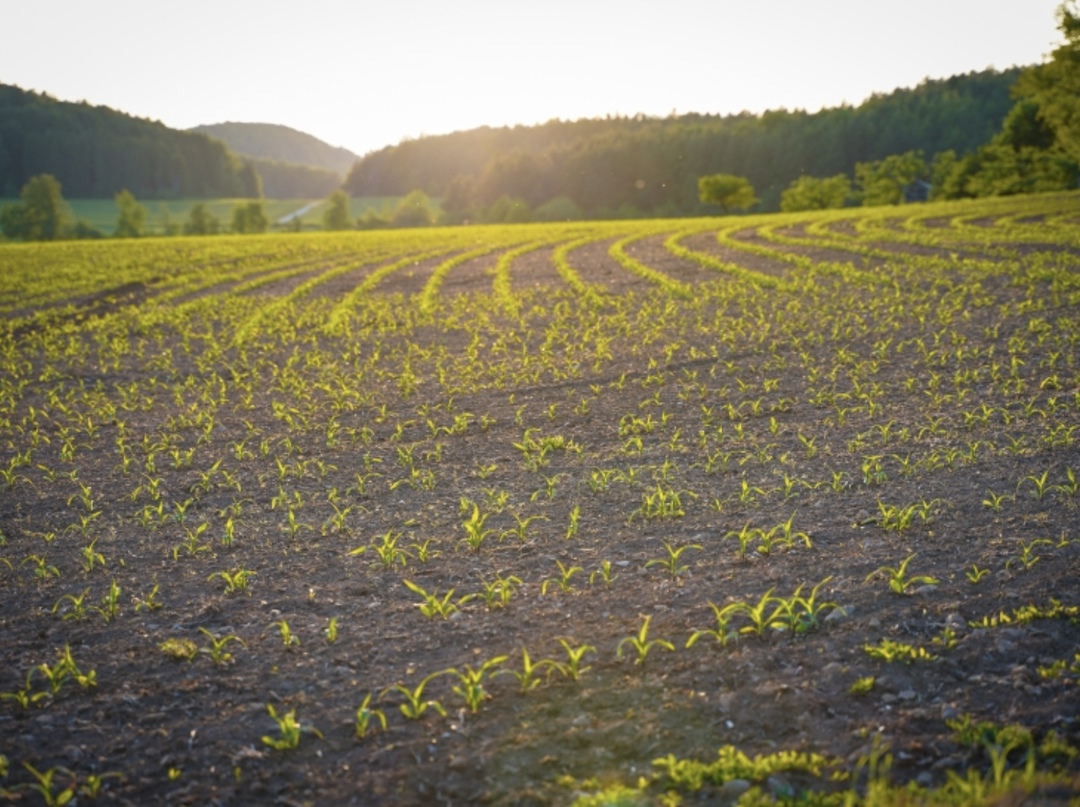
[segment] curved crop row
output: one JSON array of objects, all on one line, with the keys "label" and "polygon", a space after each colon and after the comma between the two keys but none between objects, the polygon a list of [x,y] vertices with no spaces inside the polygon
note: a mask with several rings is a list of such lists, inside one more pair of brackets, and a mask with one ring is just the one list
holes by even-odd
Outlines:
[{"label": "curved crop row", "polygon": [[674,280],[668,276],[643,264],[630,256],[623,249],[630,244],[650,236],[652,233],[648,232],[643,234],[634,234],[625,237],[615,242],[609,247],[608,254],[612,257],[624,268],[657,285],[672,294],[686,298],[691,297],[691,289],[685,284]]}]

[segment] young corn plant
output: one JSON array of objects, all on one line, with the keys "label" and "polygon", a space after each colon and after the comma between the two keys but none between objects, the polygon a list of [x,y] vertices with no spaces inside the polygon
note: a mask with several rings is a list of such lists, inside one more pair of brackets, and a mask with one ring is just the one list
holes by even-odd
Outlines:
[{"label": "young corn plant", "polygon": [[[66,768],[58,767],[50,768],[45,771],[39,771],[28,762],[24,762],[23,767],[30,773],[34,780],[26,785],[26,789],[36,793],[42,798],[46,807],[61,807],[72,801],[76,794],[77,780],[74,773]],[[69,783],[65,787],[53,781],[60,774],[69,778]]]},{"label": "young corn plant", "polygon": [[321,739],[324,735],[312,726],[303,726],[296,718],[296,712],[295,707],[280,716],[272,704],[267,704],[267,710],[269,715],[277,724],[279,735],[275,737],[266,734],[261,738],[263,743],[275,750],[291,750],[299,747],[301,737],[304,732],[312,734]]},{"label": "young corn plant", "polygon": [[936,656],[928,652],[925,648],[894,641],[889,639],[883,639],[876,645],[868,644],[864,645],[864,650],[870,657],[890,663],[896,661],[902,661],[909,664],[915,661],[929,661],[936,660]]},{"label": "young corn plant", "polygon": [[868,581],[882,575],[887,579],[890,589],[895,593],[901,595],[906,594],[911,587],[921,584],[930,585],[937,585],[939,581],[932,577],[923,575],[907,577],[907,566],[918,554],[914,553],[903,560],[898,567],[883,566],[868,575],[864,580]]},{"label": "young corn plant", "polygon": [[405,698],[405,702],[399,705],[400,712],[407,718],[413,720],[419,720],[430,707],[442,716],[446,717],[446,711],[439,701],[424,697],[424,692],[427,686],[431,681],[445,673],[445,671],[438,671],[424,678],[415,688],[411,689],[402,684],[396,684],[383,691],[380,696],[380,700],[391,692],[398,692]]},{"label": "young corn plant", "polygon": [[236,569],[231,572],[227,571],[221,571],[210,574],[207,578],[208,582],[219,578],[224,584],[224,595],[230,595],[237,593],[248,593],[248,585],[251,578],[255,576],[255,573],[249,570],[241,569]]},{"label": "young corn plant", "polygon": [[605,586],[610,587],[614,580],[618,578],[618,575],[612,573],[612,565],[610,561],[605,559],[601,562],[601,566],[596,570],[590,573],[589,578],[589,584],[593,585],[598,579],[604,582]]},{"label": "young corn plant", "polygon": [[525,694],[534,689],[541,684],[540,673],[546,670],[545,679],[555,670],[559,668],[558,663],[550,659],[542,659],[533,663],[527,649],[522,647],[522,668],[520,672],[513,669],[502,668],[495,674],[512,674],[518,682],[521,694]]},{"label": "young corn plant", "polygon": [[269,626],[278,628],[279,634],[282,640],[284,647],[288,649],[294,646],[300,646],[300,639],[292,631],[286,620],[283,619],[273,623]]},{"label": "young corn plant", "polygon": [[91,589],[85,589],[79,595],[67,594],[62,596],[57,600],[52,609],[52,613],[56,614],[65,601],[69,601],[70,605],[64,612],[61,619],[65,621],[70,620],[80,620],[86,617],[86,610],[85,599]]},{"label": "young corn plant", "polygon": [[500,536],[500,540],[509,536],[517,537],[523,543],[527,542],[529,536],[527,532],[529,525],[536,521],[548,521],[547,517],[540,515],[522,518],[515,513],[510,513],[516,522],[516,526],[503,532]]},{"label": "young corn plant", "polygon": [[246,645],[241,638],[233,634],[229,634],[219,637],[205,627],[200,627],[199,631],[208,639],[209,644],[199,651],[208,654],[215,666],[222,666],[229,663],[234,657],[225,649],[230,642],[235,642],[246,648]]},{"label": "young corn plant", "polygon": [[546,594],[552,583],[556,584],[563,593],[567,593],[572,590],[571,579],[575,574],[584,572],[583,568],[579,566],[565,566],[561,561],[555,560],[560,572],[560,576],[546,579],[541,583],[541,595]]},{"label": "young corn plant", "polygon": [[1010,569],[1014,566],[1022,566],[1025,570],[1029,570],[1037,563],[1041,560],[1041,556],[1036,554],[1035,551],[1038,546],[1053,546],[1053,542],[1049,539],[1041,538],[1025,543],[1019,540],[1020,554],[1012,557],[1006,562],[1006,569]]},{"label": "young corn plant", "polygon": [[[763,594],[756,605],[743,603],[743,613],[750,619],[750,624],[742,627],[739,632],[745,634],[752,634],[762,637],[766,631],[775,627],[781,623],[783,615],[787,609],[784,599],[773,596],[774,587]],[[770,606],[775,606],[770,613]]]},{"label": "young corn plant", "polygon": [[733,639],[737,639],[739,633],[731,628],[731,623],[735,616],[744,612],[746,605],[741,602],[730,603],[722,608],[710,601],[709,605],[713,611],[717,624],[716,628],[696,630],[687,641],[685,646],[688,650],[700,639],[704,637],[711,637],[723,648]]},{"label": "young corn plant", "polygon": [[645,563],[645,568],[656,566],[662,567],[670,576],[673,581],[678,579],[679,576],[689,570],[689,566],[684,564],[680,565],[680,558],[686,551],[691,550],[702,551],[702,546],[695,544],[689,544],[676,549],[669,543],[665,541],[664,546],[668,554],[667,558],[651,560]]},{"label": "young corn plant", "polygon": [[746,559],[747,552],[755,537],[757,531],[750,527],[750,522],[748,522],[739,531],[731,530],[724,535],[724,540],[731,538],[735,538],[739,544],[739,548],[737,551],[738,558]]},{"label": "young corn plant", "polygon": [[470,665],[466,665],[463,670],[452,668],[444,672],[458,677],[459,684],[454,686],[452,691],[463,698],[471,713],[476,714],[481,703],[490,697],[483,686],[484,676],[491,677],[508,658],[507,656],[496,656],[482,663],[479,668],[474,670]]},{"label": "young corn plant", "polygon": [[574,647],[570,641],[560,638],[559,642],[567,653],[567,661],[556,665],[555,668],[565,676],[574,681],[580,680],[581,675],[590,670],[591,666],[582,666],[583,656],[589,652],[595,652],[595,647],[585,644]]},{"label": "young corn plant", "polygon": [[109,622],[119,614],[119,606],[121,591],[115,580],[112,580],[108,591],[101,601],[101,605],[93,607],[102,617],[107,624]]},{"label": "young corn plant", "polygon": [[517,587],[522,586],[522,580],[513,574],[505,577],[500,576],[490,583],[481,579],[484,590],[479,596],[483,598],[488,608],[492,610],[505,607],[509,602]]},{"label": "young corn plant", "polygon": [[383,710],[370,706],[374,693],[369,692],[355,712],[354,728],[357,739],[363,739],[374,730],[374,724],[378,723],[384,732],[387,728],[387,720]]},{"label": "young corn plant", "polygon": [[451,615],[459,610],[459,606],[463,605],[475,597],[477,595],[468,595],[458,598],[456,603],[452,600],[455,589],[450,589],[445,595],[441,595],[437,592],[430,594],[418,585],[408,580],[403,580],[404,585],[422,598],[423,602],[416,604],[422,614],[431,619],[437,618],[448,619]]},{"label": "young corn plant", "polygon": [[496,533],[495,529],[485,528],[485,523],[490,514],[481,514],[478,505],[473,504],[471,516],[460,524],[467,535],[464,541],[474,553],[479,553],[482,545],[489,536]]},{"label": "young corn plant", "polygon": [[644,665],[648,655],[653,648],[659,647],[671,651],[675,650],[674,644],[664,639],[648,639],[648,633],[651,620],[651,614],[644,619],[643,623],[636,636],[625,637],[618,643],[616,655],[620,661],[623,657],[623,648],[628,645],[635,651],[636,657],[634,661],[635,665]]}]

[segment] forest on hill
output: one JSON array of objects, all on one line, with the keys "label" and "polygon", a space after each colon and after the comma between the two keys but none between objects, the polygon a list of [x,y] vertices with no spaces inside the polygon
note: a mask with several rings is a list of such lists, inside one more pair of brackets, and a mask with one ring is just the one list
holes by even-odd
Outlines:
[{"label": "forest on hill", "polygon": [[231,152],[222,142],[202,134],[175,130],[155,121],[134,117],[103,106],[59,101],[49,96],[8,85],[0,85],[0,197],[14,197],[32,177],[48,173],[57,178],[70,198],[108,198],[125,189],[142,198],[219,197],[257,197],[262,193],[257,169]]},{"label": "forest on hill", "polygon": [[460,196],[476,207],[490,206],[503,197],[521,199],[534,208],[556,198],[570,199],[587,215],[635,214],[676,215],[705,212],[698,197],[697,178],[720,171],[747,177],[759,194],[762,210],[778,210],[781,192],[799,176],[853,175],[856,164],[914,150],[930,155],[951,150],[963,156],[990,142],[1014,103],[1009,92],[1021,71],[1016,68],[1004,71],[986,70],[939,80],[927,80],[916,87],[873,96],[857,106],[844,106],[813,113],[786,110],[728,115],[687,114],[662,118],[639,116],[568,121],[554,120],[538,126],[488,127],[407,141],[366,155],[352,167],[344,186],[352,196],[398,195],[417,190],[450,199],[451,208]]},{"label": "forest on hill", "polygon": [[332,146],[311,135],[283,125],[259,123],[226,122],[194,127],[190,130],[211,136],[226,143],[232,151],[241,156],[318,168],[343,176],[349,171],[355,161],[359,159],[358,155],[345,148]]},{"label": "forest on hill", "polygon": [[109,198],[125,188],[141,199],[237,197],[322,198],[341,185],[343,174],[357,157],[347,150],[333,147],[311,136],[285,127],[262,124],[223,124],[186,131],[176,130],[155,121],[134,117],[107,107],[58,101],[50,96],[0,84],[0,197],[14,197],[30,178],[47,173],[57,178],[69,198]]}]

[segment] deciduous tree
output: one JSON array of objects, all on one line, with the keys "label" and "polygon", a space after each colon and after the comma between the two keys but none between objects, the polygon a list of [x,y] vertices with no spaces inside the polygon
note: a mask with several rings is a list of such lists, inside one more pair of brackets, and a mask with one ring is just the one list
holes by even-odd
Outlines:
[{"label": "deciduous tree", "polygon": [[62,196],[60,183],[50,173],[32,177],[23,187],[21,193],[21,204],[7,206],[0,213],[0,224],[6,237],[27,240],[54,240],[65,236],[72,222],[71,212]]},{"label": "deciduous tree", "polygon": [[117,193],[114,198],[119,212],[116,229],[114,233],[115,237],[124,238],[135,238],[143,235],[147,214],[146,209],[136,201],[135,197],[126,189]]},{"label": "deciduous tree", "polygon": [[821,178],[804,175],[795,180],[781,195],[780,207],[782,211],[789,212],[812,210],[842,208],[852,194],[851,182],[845,174],[839,174],[831,177]]},{"label": "deciduous tree", "polygon": [[328,199],[328,205],[322,215],[323,229],[333,231],[351,229],[353,225],[349,208],[349,196],[340,189],[333,192]]},{"label": "deciduous tree", "polygon": [[746,209],[757,203],[753,188],[749,181],[743,177],[723,173],[700,177],[698,181],[699,198],[702,202],[720,207],[723,213],[727,214],[731,209]]}]

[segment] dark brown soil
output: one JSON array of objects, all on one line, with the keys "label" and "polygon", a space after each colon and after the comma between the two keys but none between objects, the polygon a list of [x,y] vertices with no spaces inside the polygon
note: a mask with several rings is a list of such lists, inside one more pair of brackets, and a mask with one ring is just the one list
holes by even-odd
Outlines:
[{"label": "dark brown soil", "polygon": [[[990,770],[985,750],[962,745],[947,722],[961,718],[1024,725],[1040,743],[1052,732],[1080,748],[1078,672],[1044,672],[1080,652],[1077,611],[1080,601],[1080,519],[1069,473],[1080,471],[1080,386],[1075,365],[1075,305],[1048,311],[1050,283],[985,282],[990,302],[945,305],[952,288],[910,288],[909,308],[891,309],[870,291],[835,285],[835,299],[802,300],[750,288],[724,298],[727,280],[667,253],[659,236],[631,246],[634,259],[721,297],[675,303],[608,257],[606,240],[570,252],[569,261],[584,279],[611,291],[606,315],[580,305],[551,266],[550,248],[524,255],[512,267],[514,290],[528,296],[520,333],[508,322],[424,322],[330,338],[311,326],[292,342],[243,348],[159,329],[118,365],[45,355],[15,340],[29,366],[11,365],[27,382],[5,411],[0,488],[0,748],[11,766],[0,787],[31,804],[29,764],[87,785],[89,775],[109,774],[98,800],[124,804],[565,804],[586,779],[633,784],[667,754],[708,761],[727,743],[753,755],[788,749],[820,752],[848,771],[881,740],[892,748],[894,782],[942,786],[949,771]],[[717,627],[711,606],[807,593],[816,586],[825,606],[815,622],[686,645],[694,630]],[[488,679],[476,714],[454,690],[458,673],[502,657],[501,669],[521,672],[522,654],[563,664],[578,646],[589,645],[578,680],[552,667],[524,694],[509,671]],[[497,253],[456,266],[442,285],[445,297],[490,290]],[[724,248],[707,232],[682,240],[686,246],[774,276],[792,271],[781,261]],[[374,296],[402,299],[419,292],[441,257],[389,275]],[[739,531],[780,529],[787,520],[807,539],[739,553]],[[281,737],[266,707],[295,714],[305,728],[297,749],[274,750],[262,739]],[[45,675],[65,648],[97,685],[83,688],[71,675],[52,694]],[[407,720],[402,691],[439,672],[424,693],[444,707]],[[866,651],[885,640],[925,649],[933,659],[885,662]],[[447,619],[426,617],[405,581],[459,604]],[[358,739],[355,715],[368,694],[388,722]],[[627,642],[649,617],[648,638],[669,640],[637,665]],[[518,578],[504,608],[484,604],[484,584]],[[375,266],[346,275],[311,303],[328,305]],[[465,527],[475,503],[490,533],[473,549]],[[664,514],[649,511],[648,497],[659,490],[680,495],[680,506]],[[926,509],[903,529],[889,528],[889,505]],[[563,441],[535,465],[520,447],[557,436]],[[707,786],[684,803],[732,803],[731,793]],[[168,640],[194,641],[195,658],[180,661],[161,649]],[[907,558],[907,578],[934,577],[891,590],[887,578]],[[219,665],[207,653],[212,637],[236,636]],[[380,562],[377,547],[388,537],[408,554]],[[226,593],[226,575],[250,572],[247,590]],[[121,590],[114,615],[104,601],[113,581]],[[115,313],[142,301],[115,298]],[[418,379],[405,395],[406,363]],[[580,568],[560,587],[560,569]],[[440,387],[438,366],[457,387]],[[296,285],[262,289],[277,297]],[[615,298],[634,292],[625,312]],[[283,641],[282,621],[299,643]]]}]

